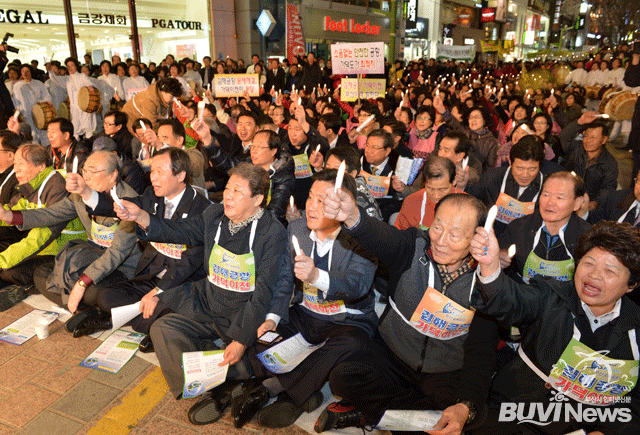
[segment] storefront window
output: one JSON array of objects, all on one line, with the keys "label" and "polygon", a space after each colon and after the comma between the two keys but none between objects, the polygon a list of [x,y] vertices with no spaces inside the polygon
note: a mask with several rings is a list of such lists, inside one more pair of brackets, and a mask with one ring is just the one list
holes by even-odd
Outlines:
[{"label": "storefront window", "polygon": [[[138,32],[140,39],[141,62],[160,61],[168,53],[174,54],[177,59],[188,56],[200,58],[210,53],[208,11],[206,1],[175,0],[164,4],[146,0],[140,0],[136,2]],[[52,59],[63,61],[70,53],[62,0],[54,0],[48,4],[33,0],[24,0],[19,7],[14,3],[0,2],[0,21],[3,31],[15,34],[9,43],[20,49],[20,53],[9,58],[18,58],[25,62],[35,59],[41,64]],[[134,57],[130,39],[131,27],[127,0],[113,0],[109,2],[90,2],[82,0],[72,0],[71,5],[78,55],[82,63],[84,53],[91,53],[93,64],[117,54],[123,60]]]}]

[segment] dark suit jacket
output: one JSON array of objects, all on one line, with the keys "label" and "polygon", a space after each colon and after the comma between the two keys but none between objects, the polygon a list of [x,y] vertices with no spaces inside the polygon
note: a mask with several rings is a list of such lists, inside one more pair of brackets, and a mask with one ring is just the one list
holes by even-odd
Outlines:
[{"label": "dark suit jacket", "polygon": [[[175,287],[189,281],[195,281],[205,277],[205,270],[203,266],[204,254],[204,249],[203,245],[195,246],[190,246],[182,254],[180,259],[173,259],[157,251],[151,244],[147,244],[138,263],[134,275],[136,277],[145,276],[154,277],[166,268],[167,271],[157,285],[160,289],[165,290]],[[172,216],[171,221],[176,221],[202,214],[211,203],[203,196],[197,195],[192,186],[187,185],[184,194]],[[146,211],[151,215],[161,218],[164,216],[165,208],[164,198],[156,196],[152,187],[148,187],[143,194],[137,197],[126,199]],[[113,201],[109,195],[100,194],[98,204],[94,210],[94,214],[106,216],[115,215],[113,208]]]},{"label": "dark suit jacket", "polygon": [[[594,211],[590,213],[587,219],[590,223],[595,224],[601,221],[616,221],[629,210],[635,199],[633,189],[624,189],[612,192],[608,195],[605,200],[598,204],[598,207]],[[633,225],[636,217],[635,210],[631,210],[626,216],[623,222],[627,222]]]},{"label": "dark suit jacket", "polygon": [[274,74],[273,70],[269,69],[266,74],[266,80],[264,88],[265,92],[269,93],[273,86],[276,91],[281,91],[285,89],[285,73],[283,68],[279,67],[276,71],[276,74]]},{"label": "dark suit jacket", "polygon": [[203,87],[206,88],[207,84],[210,84],[215,74],[215,70],[212,66],[208,68],[209,72],[208,80],[209,81],[205,82],[205,76],[204,78],[206,68],[203,67],[198,71],[202,79],[203,83]]}]

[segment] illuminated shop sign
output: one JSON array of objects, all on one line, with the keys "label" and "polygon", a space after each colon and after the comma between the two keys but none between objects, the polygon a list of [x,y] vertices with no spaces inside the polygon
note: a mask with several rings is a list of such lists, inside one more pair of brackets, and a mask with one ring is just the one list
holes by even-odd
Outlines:
[{"label": "illuminated shop sign", "polygon": [[342,32],[358,34],[376,35],[380,35],[381,26],[371,25],[369,21],[362,23],[358,23],[353,19],[344,19],[337,21],[332,20],[331,16],[325,16],[323,22],[323,31]]}]

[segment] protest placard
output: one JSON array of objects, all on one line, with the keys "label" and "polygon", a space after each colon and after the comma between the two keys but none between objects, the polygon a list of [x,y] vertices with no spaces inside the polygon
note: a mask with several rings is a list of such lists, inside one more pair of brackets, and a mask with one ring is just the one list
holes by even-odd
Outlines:
[{"label": "protest placard", "polygon": [[250,96],[259,96],[259,86],[260,88],[258,74],[216,74],[213,79],[214,87],[214,93],[216,98],[223,97],[229,97],[242,96],[245,90],[248,90]]},{"label": "protest placard", "polygon": [[349,43],[331,44],[332,74],[384,74],[384,42],[375,42],[373,43]]},{"label": "protest placard", "polygon": [[345,79],[347,78],[341,80],[341,100],[349,102],[358,100],[358,81],[359,83],[359,91],[361,99],[375,99],[379,97],[385,97],[385,87],[386,83],[385,79]]}]

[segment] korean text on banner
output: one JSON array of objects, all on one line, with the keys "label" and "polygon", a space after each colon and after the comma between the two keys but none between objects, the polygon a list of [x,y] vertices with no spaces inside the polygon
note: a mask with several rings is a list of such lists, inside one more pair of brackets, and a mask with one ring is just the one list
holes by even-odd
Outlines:
[{"label": "korean text on banner", "polygon": [[441,58],[463,60],[473,60],[475,57],[475,45],[469,45],[459,46],[451,45],[437,44],[437,57]]},{"label": "korean text on banner", "polygon": [[[360,88],[359,86],[360,98],[365,99],[375,99],[379,97],[385,98],[385,86],[386,84],[385,79],[359,79]],[[358,100],[358,79],[350,79],[344,78],[341,82],[341,100],[349,102]]]},{"label": "korean text on banner", "polygon": [[373,43],[350,43],[332,44],[331,48],[332,70],[333,74],[384,74],[384,42],[375,42]]},{"label": "korean text on banner", "polygon": [[215,95],[216,98],[223,97],[243,96],[245,90],[248,90],[250,96],[259,96],[259,83],[258,74],[216,74],[213,78]]},{"label": "korean text on banner", "polygon": [[294,63],[296,56],[303,56],[305,51],[304,44],[304,39],[297,6],[289,3],[287,3],[286,32],[287,56],[290,63]]}]

